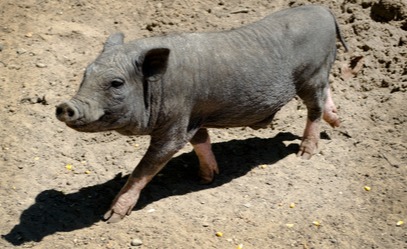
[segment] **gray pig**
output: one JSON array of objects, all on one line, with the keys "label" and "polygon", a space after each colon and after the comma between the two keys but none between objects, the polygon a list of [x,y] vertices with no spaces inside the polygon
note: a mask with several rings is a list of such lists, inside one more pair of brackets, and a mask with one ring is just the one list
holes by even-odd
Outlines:
[{"label": "gray pig", "polygon": [[308,111],[307,121],[298,155],[308,160],[317,150],[321,117],[333,127],[339,126],[340,122],[331,95],[328,79],[330,70],[336,55],[336,36],[347,47],[340,33],[336,20],[330,11],[320,6],[304,6],[277,12],[255,23],[231,31],[200,33],[186,33],[141,39],[124,44],[122,33],[113,34],[107,39],[102,52],[96,60],[88,66],[78,92],[72,99],[57,106],[56,117],[77,131],[94,132],[114,130],[124,135],[151,135],[151,142],[146,153],[114,200],[110,209],[103,217],[109,222],[115,222],[129,215],[136,203],[143,188],[186,143],[191,142],[199,160],[199,174],[203,183],[210,183],[219,172],[216,160],[212,150],[207,128],[243,127],[248,126],[256,129],[266,127],[272,120],[276,112],[297,95],[304,101]]}]

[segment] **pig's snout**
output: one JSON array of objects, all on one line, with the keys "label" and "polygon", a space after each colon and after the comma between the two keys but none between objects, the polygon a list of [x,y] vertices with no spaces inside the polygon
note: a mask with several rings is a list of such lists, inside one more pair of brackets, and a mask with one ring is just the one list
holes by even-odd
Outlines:
[{"label": "pig's snout", "polygon": [[56,107],[56,116],[58,119],[59,120],[63,122],[72,122],[78,119],[79,117],[78,110],[74,107],[72,103],[66,102],[61,104]]}]

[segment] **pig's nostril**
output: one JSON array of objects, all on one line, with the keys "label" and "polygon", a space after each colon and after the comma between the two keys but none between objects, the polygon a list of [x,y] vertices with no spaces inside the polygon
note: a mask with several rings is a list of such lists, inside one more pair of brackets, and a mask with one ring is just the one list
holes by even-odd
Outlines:
[{"label": "pig's nostril", "polygon": [[74,110],[70,108],[68,108],[67,113],[69,117],[73,117],[75,114]]},{"label": "pig's nostril", "polygon": [[56,115],[59,116],[63,113],[63,108],[61,107],[57,107],[56,110]]}]

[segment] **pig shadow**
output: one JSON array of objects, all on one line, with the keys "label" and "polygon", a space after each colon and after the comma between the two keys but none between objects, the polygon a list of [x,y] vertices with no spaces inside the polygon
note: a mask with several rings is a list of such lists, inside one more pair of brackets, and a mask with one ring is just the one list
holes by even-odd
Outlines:
[{"label": "pig shadow", "polygon": [[[266,139],[258,138],[251,138],[243,140],[234,140],[213,144],[213,150],[220,167],[220,173],[212,184],[206,185],[199,184],[197,175],[198,167],[198,161],[194,152],[185,153],[172,159],[167,165],[147,186],[142,192],[135,210],[139,210],[151,203],[170,196],[180,195],[220,186],[246,174],[253,168],[261,164],[273,164],[298,150],[299,146],[295,143],[285,146],[284,141],[292,141],[301,138],[290,133],[279,133],[273,138]],[[32,241],[38,242],[47,236],[59,232],[66,232],[89,227],[102,220],[102,216],[108,209],[113,199],[125,182],[128,177],[118,174],[115,178],[102,184],[82,188],[77,192],[68,194],[52,189],[41,192],[35,199],[35,203],[23,212],[20,217],[20,222],[7,234],[1,237],[14,245],[19,245]]]}]

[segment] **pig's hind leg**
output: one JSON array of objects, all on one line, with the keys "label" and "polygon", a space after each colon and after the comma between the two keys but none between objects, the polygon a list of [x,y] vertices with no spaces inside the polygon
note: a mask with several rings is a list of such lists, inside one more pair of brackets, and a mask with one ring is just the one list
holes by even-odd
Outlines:
[{"label": "pig's hind leg", "polygon": [[340,122],[339,117],[337,114],[337,110],[334,103],[331,95],[331,91],[329,85],[326,91],[326,99],[324,107],[323,118],[324,120],[334,128],[340,126]]},{"label": "pig's hind leg", "polygon": [[317,153],[320,134],[320,123],[321,117],[333,127],[338,127],[340,123],[336,108],[333,102],[328,81],[328,75],[318,75],[320,76],[313,79],[312,83],[308,84],[299,91],[298,94],[303,100],[308,109],[307,121],[299,151],[297,155],[305,159],[309,159],[313,155]]},{"label": "pig's hind leg", "polygon": [[200,128],[190,141],[193,146],[194,150],[198,157],[200,165],[199,166],[199,175],[201,179],[201,183],[207,184],[212,182],[215,174],[219,174],[219,171],[216,160],[211,148],[211,144],[209,135],[206,128]]}]

